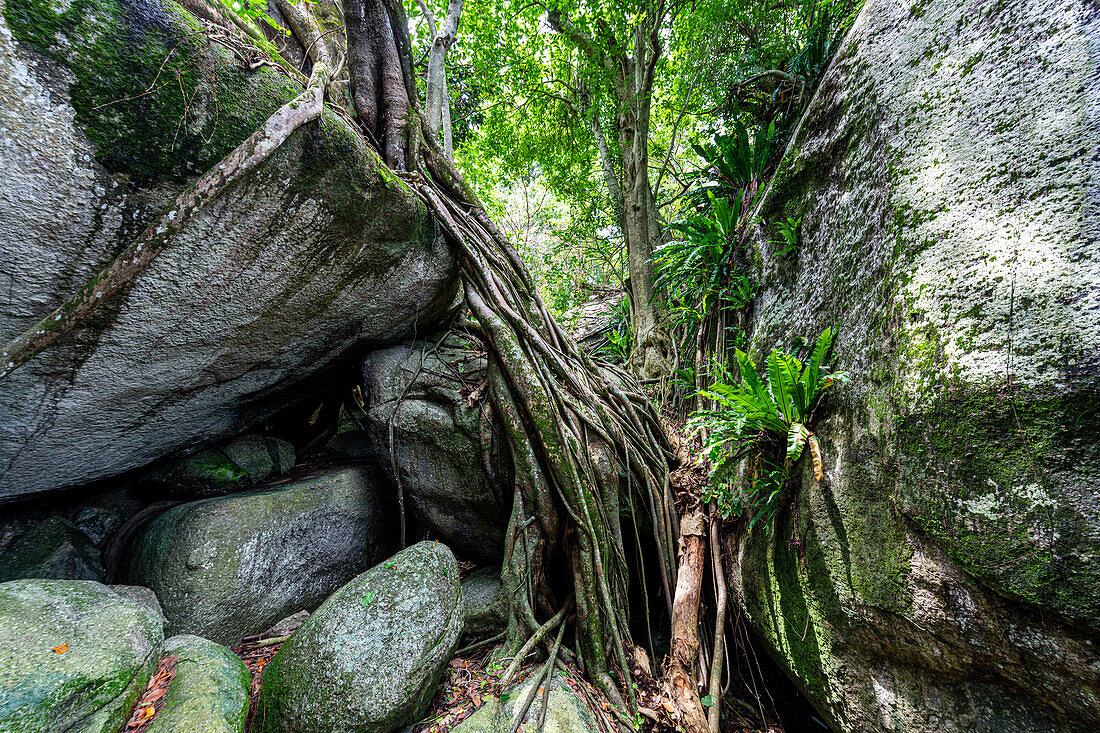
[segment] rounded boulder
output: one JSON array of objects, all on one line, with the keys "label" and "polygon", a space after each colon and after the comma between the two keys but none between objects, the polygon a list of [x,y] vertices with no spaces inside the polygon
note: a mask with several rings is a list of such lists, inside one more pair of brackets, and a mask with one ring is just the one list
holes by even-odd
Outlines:
[{"label": "rounded boulder", "polygon": [[421,542],[404,550],[345,585],[312,614],[266,666],[256,719],[257,733],[391,733],[417,720],[425,712],[446,666],[456,650],[465,620],[457,562],[449,548],[437,542]]}]

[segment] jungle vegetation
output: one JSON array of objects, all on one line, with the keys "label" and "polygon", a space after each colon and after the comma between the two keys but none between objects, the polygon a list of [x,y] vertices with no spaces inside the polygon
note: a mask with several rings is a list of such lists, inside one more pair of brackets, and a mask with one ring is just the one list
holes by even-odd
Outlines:
[{"label": "jungle vegetation", "polygon": [[[510,615],[498,658],[510,660],[502,686],[530,654],[541,654],[549,670],[559,658],[575,662],[612,702],[621,722],[633,730],[644,716],[665,716],[670,725],[694,733],[717,730],[721,684],[725,603],[702,641],[700,606],[707,556],[720,569],[717,522],[705,522],[706,504],[680,496],[671,468],[694,458],[674,451],[657,403],[667,401],[675,413],[702,408],[694,425],[709,437],[709,455],[720,472],[759,440],[790,440],[780,461],[783,471],[815,444],[810,428],[819,395],[835,380],[824,368],[832,336],[825,333],[804,364],[780,350],[768,357],[766,385],[740,350],[731,364],[726,349],[743,347],[740,329],[756,286],[739,235],[753,218],[753,205],[838,43],[858,11],[858,0],[609,0],[552,2],[507,0],[182,0],[195,17],[301,84],[303,92],[194,185],[86,288],[2,351],[3,372],[15,369],[84,319],[147,266],[205,204],[263,162],[289,135],[330,108],[353,123],[367,144],[432,210],[460,263],[469,314],[456,325],[478,340],[490,357],[486,396],[505,433],[516,481],[503,573]],[[617,367],[580,348],[567,331],[570,311],[598,294],[613,304],[608,354],[624,362]],[[628,603],[637,582],[660,588],[665,607],[649,614],[666,628],[642,640]],[[653,676],[670,704],[659,712],[639,706],[636,683]],[[797,248],[797,220],[781,229],[788,250]],[[707,671],[709,695],[699,694],[699,667]],[[739,368],[740,382],[724,375]]]}]

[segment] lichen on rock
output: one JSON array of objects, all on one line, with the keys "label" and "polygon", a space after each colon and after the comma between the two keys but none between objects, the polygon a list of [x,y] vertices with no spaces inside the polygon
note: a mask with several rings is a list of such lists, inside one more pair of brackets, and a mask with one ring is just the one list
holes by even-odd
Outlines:
[{"label": "lichen on rock", "polygon": [[[816,430],[825,458],[825,479],[801,476],[801,492],[770,533],[743,536],[732,575],[750,620],[781,663],[835,728],[844,731],[1083,730],[1100,724],[1100,674],[1089,662],[1100,617],[1100,501],[1089,487],[1100,481],[1100,399],[1100,253],[1095,206],[1097,112],[1088,95],[1098,93],[1095,56],[1100,14],[1088,3],[922,2],[918,14],[903,4],[869,1],[821,83],[756,211],[764,220],[749,236],[762,288],[756,301],[750,351],[755,355],[835,327],[837,363],[852,374],[850,384],[832,396]],[[788,216],[802,217],[799,251],[794,259],[773,256],[769,226]]]},{"label": "lichen on rock", "polygon": [[[308,379],[363,343],[398,340],[431,325],[448,312],[458,286],[455,262],[424,204],[388,170],[342,117],[326,110],[320,121],[294,133],[258,171],[211,202],[140,276],[83,324],[0,382],[0,501],[82,484],[197,449],[250,428],[309,389]],[[231,52],[208,39],[194,18],[167,0],[5,0],[0,25],[0,96],[14,113],[0,118],[0,149],[5,149],[6,175],[0,182],[0,251],[6,263],[11,306],[0,315],[0,338],[13,339],[95,277],[192,180],[252,133],[271,111],[300,93],[295,83],[268,68],[243,69]]]}]

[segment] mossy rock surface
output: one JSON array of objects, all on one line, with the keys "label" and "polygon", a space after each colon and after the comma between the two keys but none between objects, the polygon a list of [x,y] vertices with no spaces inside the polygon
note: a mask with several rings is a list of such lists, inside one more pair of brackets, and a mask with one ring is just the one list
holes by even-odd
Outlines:
[{"label": "mossy rock surface", "polygon": [[[764,218],[746,237],[762,288],[754,304],[749,350],[758,363],[769,350],[835,327],[837,364],[852,374],[849,385],[832,390],[814,425],[824,455],[825,479],[819,483],[803,469],[800,490],[766,534],[759,527],[738,541],[737,579],[748,621],[830,724],[838,731],[1071,731],[1100,729],[1100,672],[1093,661],[1100,622],[1100,446],[1100,254],[1095,187],[1100,116],[1089,100],[1100,91],[1095,49],[1100,39],[1100,8],[1073,0],[1027,3],[869,0],[818,88],[756,212]],[[775,256],[776,222],[801,216],[799,249],[794,256]]]},{"label": "mossy rock surface", "polygon": [[295,448],[285,440],[253,434],[239,437],[219,447],[207,449],[157,468],[142,480],[148,483],[159,484],[163,492],[169,496],[185,498],[205,498],[244,491],[267,479],[287,472],[295,465]]},{"label": "mossy rock surface", "polygon": [[181,635],[172,637],[165,642],[163,654],[178,656],[173,676],[163,700],[163,706],[146,729],[146,733],[243,733],[248,712],[251,676],[243,662],[226,647],[196,636]]},{"label": "mossy rock surface", "polygon": [[[543,694],[550,694],[546,704],[546,718],[542,729],[543,733],[596,733],[602,729],[586,704],[556,671],[549,684],[542,688],[544,692],[537,693],[520,726],[521,733],[536,733],[543,702]],[[468,718],[454,728],[455,733],[510,733],[517,711],[536,682],[533,678],[511,687],[501,697],[491,697]]]},{"label": "mossy rock surface", "polygon": [[421,542],[404,550],[349,582],[312,613],[265,667],[255,726],[261,733],[392,733],[419,719],[431,701],[444,670],[456,650],[463,625],[463,605],[457,563],[450,549],[438,542]]},{"label": "mossy rock surface", "polygon": [[[484,467],[481,436],[484,402],[469,406],[462,390],[471,391],[484,377],[484,359],[461,341],[451,339],[440,345],[415,342],[369,353],[362,366],[364,392],[367,396],[368,431],[373,453],[394,484],[399,481],[422,526],[447,542],[459,552],[478,559],[499,562],[504,550],[504,535],[510,503],[495,494]],[[494,461],[497,470],[507,475],[508,469],[502,459]],[[509,486],[508,480],[500,480],[498,485]],[[394,440],[391,460],[391,431]],[[490,441],[496,450],[500,442]]]},{"label": "mossy rock surface", "polygon": [[[144,272],[75,330],[0,382],[0,450],[0,502],[99,480],[219,443],[250,430],[289,402],[326,385],[320,373],[366,342],[396,341],[427,329],[447,312],[457,290],[457,265],[435,222],[417,195],[388,170],[351,125],[327,110],[319,120],[294,133],[260,168],[205,207]],[[169,0],[5,0],[0,7],[0,103],[9,111],[0,122],[0,145],[5,151],[5,175],[0,181],[0,252],[11,284],[0,320],[0,336],[5,342],[30,328],[89,282],[148,226],[186,186],[249,136],[273,111],[302,92],[299,84],[265,66],[250,70],[228,49],[210,40],[193,16]]]},{"label": "mossy rock surface", "polygon": [[392,512],[380,500],[377,473],[366,466],[329,467],[252,492],[186,503],[168,510],[144,527],[135,538],[124,575],[131,582],[154,589],[163,606],[170,634],[195,634],[228,645],[247,635],[260,632],[286,616],[302,609],[312,610],[355,575],[377,563],[392,548],[395,522]]},{"label": "mossy rock surface", "polygon": [[0,583],[0,731],[7,733],[115,733],[124,724],[158,662],[163,641],[163,619],[147,605],[125,598],[99,582],[74,580],[22,580]]},{"label": "mossy rock surface", "polygon": [[70,521],[55,514],[39,522],[0,553],[0,582],[28,578],[74,579],[104,581],[104,574],[100,553],[89,537]]},{"label": "mossy rock surface", "polygon": [[486,567],[473,572],[462,581],[465,620],[464,632],[467,636],[475,638],[492,636],[506,630],[507,618],[502,588],[500,567]]}]

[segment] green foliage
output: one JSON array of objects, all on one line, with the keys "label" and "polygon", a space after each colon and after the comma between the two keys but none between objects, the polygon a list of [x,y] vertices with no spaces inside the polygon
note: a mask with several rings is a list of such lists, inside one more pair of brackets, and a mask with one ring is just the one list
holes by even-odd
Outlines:
[{"label": "green foliage", "polygon": [[601,347],[597,350],[597,354],[602,358],[617,363],[624,363],[629,356],[632,339],[632,335],[629,325],[624,329],[612,328],[608,335],[609,344]]},{"label": "green foliage", "polygon": [[[820,454],[812,429],[815,411],[823,394],[833,384],[847,382],[847,372],[833,372],[829,366],[834,334],[830,327],[822,333],[805,362],[784,351],[774,348],[765,361],[765,372],[762,378],[746,354],[737,349],[736,358],[740,372],[740,384],[718,383],[699,394],[718,408],[696,411],[691,426],[703,429],[705,436],[704,452],[712,467],[708,500],[717,500],[721,510],[728,515],[753,513],[750,529],[758,520],[766,522],[775,511],[792,466],[801,456],[807,444],[812,449],[815,473],[821,478]],[[732,494],[730,475],[738,461],[751,456],[753,460],[752,470],[755,474],[746,497],[737,497]]]},{"label": "green foliage", "polygon": [[683,220],[672,223],[668,228],[679,237],[660,248],[655,255],[657,284],[668,292],[675,312],[684,320],[700,321],[722,300],[727,301],[728,307],[741,308],[751,299],[755,291],[755,285],[746,277],[730,270],[730,255],[737,236],[737,211],[739,207],[739,197],[731,207],[728,200],[709,194],[710,203],[708,214],[689,213]]},{"label": "green foliage", "polygon": [[625,295],[617,301],[615,309],[610,318],[610,330],[608,334],[608,344],[595,350],[596,355],[615,363],[624,363],[629,356],[633,339],[629,315],[629,302]]},{"label": "green foliage", "polygon": [[735,198],[748,207],[771,160],[775,144],[776,130],[774,123],[759,127],[751,139],[747,128],[739,121],[735,121],[733,133],[727,134],[715,134],[711,143],[706,145],[694,144],[693,148],[711,170],[719,188],[719,194],[727,198]]},{"label": "green foliage", "polygon": [[773,247],[775,256],[781,258],[789,254],[797,251],[799,246],[799,230],[801,223],[801,217],[790,217],[777,223],[777,229],[778,239],[771,240],[770,243]]},{"label": "green foliage", "polygon": [[242,18],[253,22],[257,27],[262,28],[265,23],[285,35],[289,35],[290,31],[283,27],[268,14],[266,0],[218,0],[219,4],[228,11],[234,13]]},{"label": "green foliage", "polygon": [[619,289],[624,266],[621,248],[606,229],[606,223],[598,210],[582,210],[579,205],[564,199],[535,170],[514,179],[504,179],[488,191],[487,198],[494,217],[521,257],[550,311],[568,322],[571,311],[587,302],[592,294]]},{"label": "green foliage", "polygon": [[860,7],[862,3],[841,2],[837,0],[828,0],[820,5],[822,11],[817,21],[809,25],[804,44],[786,64],[787,73],[797,78],[813,83],[820,78],[842,39],[843,34],[854,20],[855,11]]}]

